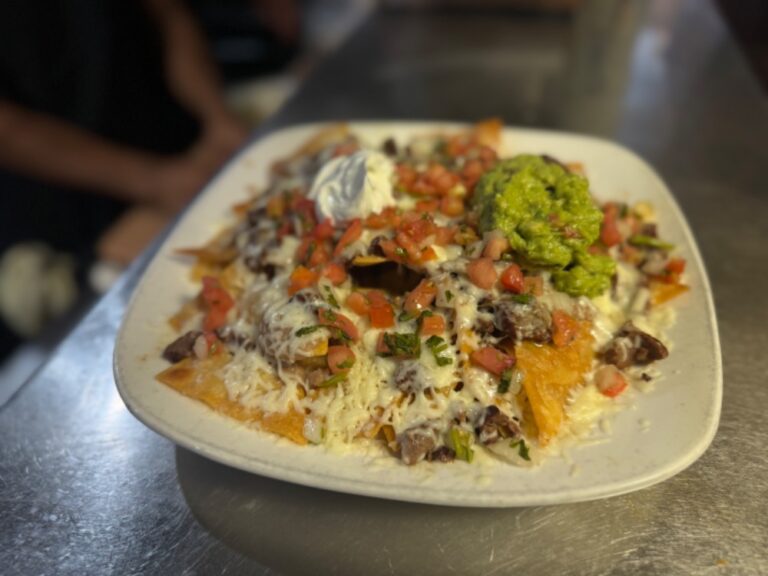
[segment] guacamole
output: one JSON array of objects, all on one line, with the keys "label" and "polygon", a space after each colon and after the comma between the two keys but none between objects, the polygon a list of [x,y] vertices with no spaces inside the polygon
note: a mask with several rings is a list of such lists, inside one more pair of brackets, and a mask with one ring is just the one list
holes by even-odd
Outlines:
[{"label": "guacamole", "polygon": [[570,173],[558,164],[533,155],[519,155],[511,159],[502,161],[480,179],[474,192],[474,204],[479,214],[479,227],[482,232],[498,229],[504,232],[512,247],[530,266],[553,269],[553,279],[556,288],[571,295],[597,296],[606,289],[615,270],[615,264],[609,257],[589,254],[586,249],[598,239],[603,215],[589,193],[588,182],[584,177]]}]

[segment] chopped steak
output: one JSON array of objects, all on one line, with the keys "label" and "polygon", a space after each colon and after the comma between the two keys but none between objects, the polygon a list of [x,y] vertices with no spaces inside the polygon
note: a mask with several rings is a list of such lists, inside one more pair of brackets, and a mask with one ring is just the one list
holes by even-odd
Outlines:
[{"label": "chopped steak", "polygon": [[195,356],[194,349],[195,342],[200,335],[202,335],[202,331],[197,330],[193,330],[186,333],[172,342],[164,349],[163,358],[173,363],[177,363],[183,359]]},{"label": "chopped steak", "polygon": [[631,322],[627,322],[620,330],[611,342],[604,347],[600,355],[606,363],[615,365],[619,368],[624,368],[634,365],[646,365],[658,360],[668,357],[668,351],[665,345],[659,340],[635,327]]},{"label": "chopped steak", "polygon": [[498,407],[494,405],[489,405],[481,414],[475,429],[476,434],[480,443],[487,445],[498,441],[503,438],[515,438],[519,437],[521,432],[518,423],[514,420],[510,419],[507,415],[500,411]]},{"label": "chopped steak", "polygon": [[552,324],[551,315],[547,308],[536,301],[526,304],[510,301],[501,301],[494,306],[494,325],[504,335],[513,337],[518,340],[529,340],[542,343],[550,341],[552,332],[551,328]]},{"label": "chopped steak", "polygon": [[400,452],[402,461],[409,465],[413,465],[422,460],[434,449],[436,444],[434,431],[430,428],[419,426],[407,430],[400,435],[398,439],[400,444]]}]

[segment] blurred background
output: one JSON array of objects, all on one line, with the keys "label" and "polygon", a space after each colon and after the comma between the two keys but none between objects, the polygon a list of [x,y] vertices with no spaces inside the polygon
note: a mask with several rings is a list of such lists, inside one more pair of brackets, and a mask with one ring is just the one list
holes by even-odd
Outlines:
[{"label": "blurred background", "polygon": [[[0,406],[38,366],[92,304],[154,240],[234,152],[311,78],[314,70],[377,10],[407,13],[410,30],[429,23],[423,13],[492,13],[498,16],[496,32],[507,28],[515,37],[514,50],[488,51],[482,54],[484,71],[514,79],[514,88],[485,96],[478,111],[471,85],[446,94],[440,79],[479,65],[463,57],[461,45],[440,61],[410,62],[375,72],[389,81],[402,77],[404,117],[430,117],[430,104],[439,98],[455,119],[471,121],[505,110],[504,100],[513,99],[520,114],[509,122],[547,127],[561,108],[567,108],[572,130],[609,134],[617,130],[618,104],[632,105],[632,96],[660,79],[653,54],[672,52],[670,27],[686,25],[686,6],[696,0],[654,0],[642,3],[625,0],[298,0],[4,0],[0,5]],[[768,3],[764,0],[720,0],[717,5],[764,88],[768,92]],[[338,98],[333,102],[317,102],[318,118],[344,117],[344,83],[354,82],[366,72],[351,66],[339,72]],[[637,58],[632,79],[613,73],[594,78],[580,74],[601,58],[606,70],[628,68],[617,63]],[[651,34],[638,34],[639,11],[650,10],[654,24]],[[597,87],[589,98],[569,98],[569,94],[590,94],[589,87],[573,83],[588,82]],[[396,49],[401,41],[396,29],[386,42]],[[579,117],[605,124],[601,127],[579,125]],[[717,51],[701,66],[717,66]]]}]

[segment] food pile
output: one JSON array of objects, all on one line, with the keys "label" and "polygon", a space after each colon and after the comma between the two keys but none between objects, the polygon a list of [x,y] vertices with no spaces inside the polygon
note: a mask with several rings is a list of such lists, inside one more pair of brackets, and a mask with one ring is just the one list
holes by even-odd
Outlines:
[{"label": "food pile", "polygon": [[266,191],[234,207],[233,222],[205,246],[179,250],[195,260],[190,274],[200,291],[169,320],[177,335],[162,354],[172,365],[157,376],[159,381],[229,417],[302,444],[389,452],[404,463],[472,461],[480,454],[522,466],[536,462],[568,431],[569,414],[577,402],[609,403],[658,375],[651,364],[669,355],[661,332],[669,324],[670,300],[685,292],[683,259],[674,256],[674,247],[659,237],[652,206],[595,202],[583,166],[547,156],[524,154],[506,156],[500,148],[501,124],[490,120],[453,134],[426,134],[405,142],[365,143],[341,124],[322,131],[289,157],[274,164]]}]

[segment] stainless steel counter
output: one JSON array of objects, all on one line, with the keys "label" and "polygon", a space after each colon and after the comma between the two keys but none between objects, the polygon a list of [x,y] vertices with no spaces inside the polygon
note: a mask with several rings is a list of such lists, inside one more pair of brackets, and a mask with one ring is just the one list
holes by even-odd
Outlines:
[{"label": "stainless steel counter", "polygon": [[510,124],[544,126],[599,134],[627,144],[653,163],[678,197],[698,239],[711,276],[720,323],[725,374],[725,393],[720,431],[708,452],[688,470],[657,486],[633,494],[590,503],[506,510],[451,509],[383,501],[302,488],[229,469],[173,445],[142,426],[126,411],[113,386],[111,363],[113,340],[127,300],[144,264],[138,263],[62,345],[50,362],[0,412],[0,571],[4,574],[527,574],[768,574],[768,353],[768,188],[768,103],[716,11],[707,1],[588,2],[572,17],[515,17],[508,14],[378,14],[314,75],[269,127],[332,117],[472,119],[499,114]]}]

